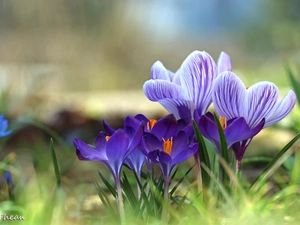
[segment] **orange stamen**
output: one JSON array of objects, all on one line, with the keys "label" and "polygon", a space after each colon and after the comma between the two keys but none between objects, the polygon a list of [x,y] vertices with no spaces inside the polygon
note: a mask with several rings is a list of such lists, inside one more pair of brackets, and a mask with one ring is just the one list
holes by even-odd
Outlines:
[{"label": "orange stamen", "polygon": [[246,87],[246,90],[250,89],[248,88],[250,87]]},{"label": "orange stamen", "polygon": [[106,142],[112,137],[110,136],[106,136]]},{"label": "orange stamen", "polygon": [[219,119],[222,129],[225,130],[227,127],[227,119],[224,117],[220,116]]},{"label": "orange stamen", "polygon": [[163,138],[162,138],[164,142],[164,152],[165,152],[169,155],[171,154],[173,142],[173,137],[169,138],[171,139],[166,140]]},{"label": "orange stamen", "polygon": [[152,128],[153,128],[157,121],[157,120],[152,119],[148,122],[147,123],[147,128],[149,132]]}]

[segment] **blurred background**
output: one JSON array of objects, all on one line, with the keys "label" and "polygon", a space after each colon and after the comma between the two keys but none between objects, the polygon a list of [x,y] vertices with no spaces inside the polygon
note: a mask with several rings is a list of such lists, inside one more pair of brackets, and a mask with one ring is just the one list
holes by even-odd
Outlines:
[{"label": "blurred background", "polygon": [[[205,50],[217,61],[220,51],[225,51],[230,55],[234,72],[249,86],[258,81],[267,80],[275,83],[280,89],[282,98],[291,87],[284,65],[288,61],[292,66],[300,62],[300,2],[296,0],[283,1],[279,0],[262,0],[243,1],[235,0],[219,1],[215,0],[207,1],[188,0],[184,1],[158,0],[147,1],[85,0],[54,0],[50,1],[28,0],[0,0],[0,113],[4,113],[9,120],[13,134],[2,141],[3,145],[0,157],[4,157],[11,152],[15,152],[17,164],[29,178],[34,170],[43,175],[52,167],[49,158],[49,138],[53,135],[52,131],[58,134],[57,142],[58,156],[65,184],[69,187],[78,182],[75,177],[87,182],[99,166],[97,163],[79,162],[75,155],[75,150],[72,146],[72,139],[76,137],[91,143],[97,134],[102,129],[101,120],[106,118],[113,127],[121,126],[124,116],[142,113],[149,117],[158,117],[167,113],[158,103],[151,103],[144,95],[142,89],[143,84],[149,77],[150,68],[155,61],[160,60],[172,71],[176,71],[187,56],[194,50]],[[299,107],[296,107],[291,115],[274,128],[269,128],[253,141],[247,154],[271,155],[286,144],[300,127],[300,119]],[[78,197],[81,190],[86,188],[78,185],[72,193]],[[70,202],[76,212],[79,203]]]}]

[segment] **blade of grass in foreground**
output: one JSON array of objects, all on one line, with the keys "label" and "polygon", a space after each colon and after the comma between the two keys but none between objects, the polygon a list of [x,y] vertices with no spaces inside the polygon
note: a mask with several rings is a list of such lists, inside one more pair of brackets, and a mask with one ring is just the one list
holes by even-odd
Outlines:
[{"label": "blade of grass in foreground", "polygon": [[50,145],[52,160],[54,168],[56,179],[56,181],[57,187],[61,187],[61,183],[60,174],[59,168],[56,155],[53,142],[53,140],[51,137],[50,141]]},{"label": "blade of grass in foreground", "polygon": [[290,66],[286,63],[285,65],[285,69],[287,73],[290,80],[291,85],[292,85],[296,95],[299,103],[300,103],[300,82],[296,79],[291,70]]},{"label": "blade of grass in foreground", "polygon": [[253,188],[258,186],[257,190],[258,189],[259,189],[260,184],[264,182],[274,171],[274,168],[278,165],[276,165],[281,157],[282,157],[299,138],[300,136],[300,131],[283,149],[279,152],[267,166],[263,169],[259,175],[250,186],[249,190],[252,190]]},{"label": "blade of grass in foreground", "polygon": [[[205,144],[203,136],[202,136],[198,127],[195,121],[193,119],[193,126],[197,142],[199,143],[198,151],[200,158],[200,162],[199,169],[201,169],[200,165],[202,164],[202,163],[206,165],[209,170],[211,169],[210,161],[207,148]],[[208,187],[210,182],[210,177],[208,173],[204,170],[201,170],[201,178],[197,178],[202,180],[202,183],[204,187]],[[197,172],[199,172],[198,170]]]}]

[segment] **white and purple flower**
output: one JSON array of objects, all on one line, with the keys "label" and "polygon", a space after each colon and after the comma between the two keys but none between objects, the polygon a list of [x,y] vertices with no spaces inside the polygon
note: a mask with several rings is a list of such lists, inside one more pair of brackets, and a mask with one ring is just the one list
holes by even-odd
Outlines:
[{"label": "white and purple flower", "polygon": [[215,62],[209,54],[203,51],[194,51],[186,58],[177,72],[173,73],[165,68],[163,64],[159,61],[153,64],[150,74],[151,75],[151,79],[145,82],[143,87],[144,93],[149,100],[160,103],[163,106],[171,113],[175,115],[176,119],[184,119],[187,123],[191,122],[195,110],[201,115],[203,115],[212,101],[212,88],[214,79],[216,78],[218,74],[224,71],[231,71],[231,65],[229,56],[226,53],[222,52],[219,58],[217,66],[216,66]]}]

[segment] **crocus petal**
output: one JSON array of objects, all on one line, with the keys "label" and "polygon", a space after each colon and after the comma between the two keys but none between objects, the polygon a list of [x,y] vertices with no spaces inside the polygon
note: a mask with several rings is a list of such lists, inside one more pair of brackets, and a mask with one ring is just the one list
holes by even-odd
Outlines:
[{"label": "crocus petal", "polygon": [[212,97],[215,109],[218,114],[219,115],[224,117],[228,120],[238,117],[242,117],[244,115],[246,94],[246,88],[242,81],[235,74],[231,72],[227,71],[220,74],[215,80],[213,89],[213,93]]},{"label": "crocus petal", "polygon": [[190,100],[185,90],[180,86],[174,83],[169,82],[164,80],[149,80],[144,83],[143,88],[144,93],[149,100],[154,101],[158,101],[164,99],[188,100]]},{"label": "crocus petal", "polygon": [[271,126],[272,125],[283,119],[283,118],[287,116],[287,115],[292,109],[296,103],[296,101],[297,99],[294,91],[290,90],[288,93],[281,102],[277,103],[276,107],[272,114],[266,117],[266,122],[264,126],[265,127]]},{"label": "crocus petal", "polygon": [[217,65],[217,75],[222,73],[223,72],[228,71],[232,71],[231,62],[230,58],[228,54],[224,52],[221,52],[221,53],[218,60]]},{"label": "crocus petal", "polygon": [[177,135],[173,138],[173,147],[171,153],[171,157],[173,158],[177,156],[178,154],[186,149],[188,144],[188,138],[185,132],[183,131],[179,131]]},{"label": "crocus petal", "polygon": [[219,138],[218,129],[214,121],[207,116],[206,115],[202,115],[200,119],[198,125],[200,131],[203,136],[208,139],[213,143],[219,153],[220,150],[220,142]]},{"label": "crocus petal", "polygon": [[116,161],[120,161],[122,162],[127,152],[129,143],[129,139],[127,135],[123,130],[119,129],[113,134],[107,142],[106,147],[106,153],[107,157],[110,162]]},{"label": "crocus petal", "polygon": [[167,114],[169,115],[165,116],[156,122],[155,126],[152,128],[151,133],[155,135],[158,139],[162,139],[163,138],[168,139],[175,135],[177,131],[178,126],[177,121],[173,114]]},{"label": "crocus petal", "polygon": [[171,81],[169,72],[168,71],[160,61],[156,61],[158,62],[155,62],[151,68],[150,74],[151,78],[155,80],[156,79],[164,80],[169,81]]},{"label": "crocus petal", "polygon": [[154,150],[160,149],[159,150],[163,151],[163,146],[161,140],[160,140],[154,135],[150,133],[147,133],[142,139],[141,144],[142,146],[141,150],[142,148],[143,153],[147,156],[148,153]]},{"label": "crocus petal", "polygon": [[115,129],[109,125],[108,124],[104,119],[103,122],[103,126],[105,130],[108,134],[108,135],[112,135],[115,131]]},{"label": "crocus petal", "polygon": [[188,96],[196,106],[197,110],[199,107],[203,115],[211,102],[211,98],[212,84],[216,74],[215,71],[215,62],[208,53],[204,52],[194,51],[189,55],[183,63],[179,71],[178,72],[180,75],[181,86],[188,92]]},{"label": "crocus petal", "polygon": [[196,153],[198,149],[198,144],[196,143],[191,144],[188,148],[187,146],[186,149],[182,151],[178,154],[172,159],[171,170],[179,163],[180,163],[187,160],[188,159]]},{"label": "crocus petal", "polygon": [[191,122],[193,113],[195,109],[195,106],[193,102],[186,100],[165,99],[164,99],[158,101],[167,111],[173,114],[176,118],[177,119],[183,119],[186,123],[190,123]]},{"label": "crocus petal", "polygon": [[102,161],[107,159],[105,155],[105,152],[101,152],[97,151],[93,148],[84,142],[78,139],[74,139],[73,141],[74,145],[76,148],[77,154],[79,159],[82,160],[87,160]]},{"label": "crocus petal", "polygon": [[105,151],[106,143],[107,143],[106,139],[107,135],[103,132],[100,132],[96,138],[95,141],[95,145],[96,151],[101,151],[99,152]]},{"label": "crocus petal", "polygon": [[264,81],[266,82],[261,82],[257,83],[250,87],[247,91],[247,108],[246,106],[243,117],[244,116],[249,126],[252,127],[256,126],[262,119],[268,117],[273,111],[276,104],[278,100],[279,95],[279,91],[275,84],[268,82]]},{"label": "crocus petal", "polygon": [[153,161],[153,162],[166,164],[171,162],[172,160],[171,156],[165,152],[163,152],[165,151],[155,150],[148,153],[148,158]]}]

